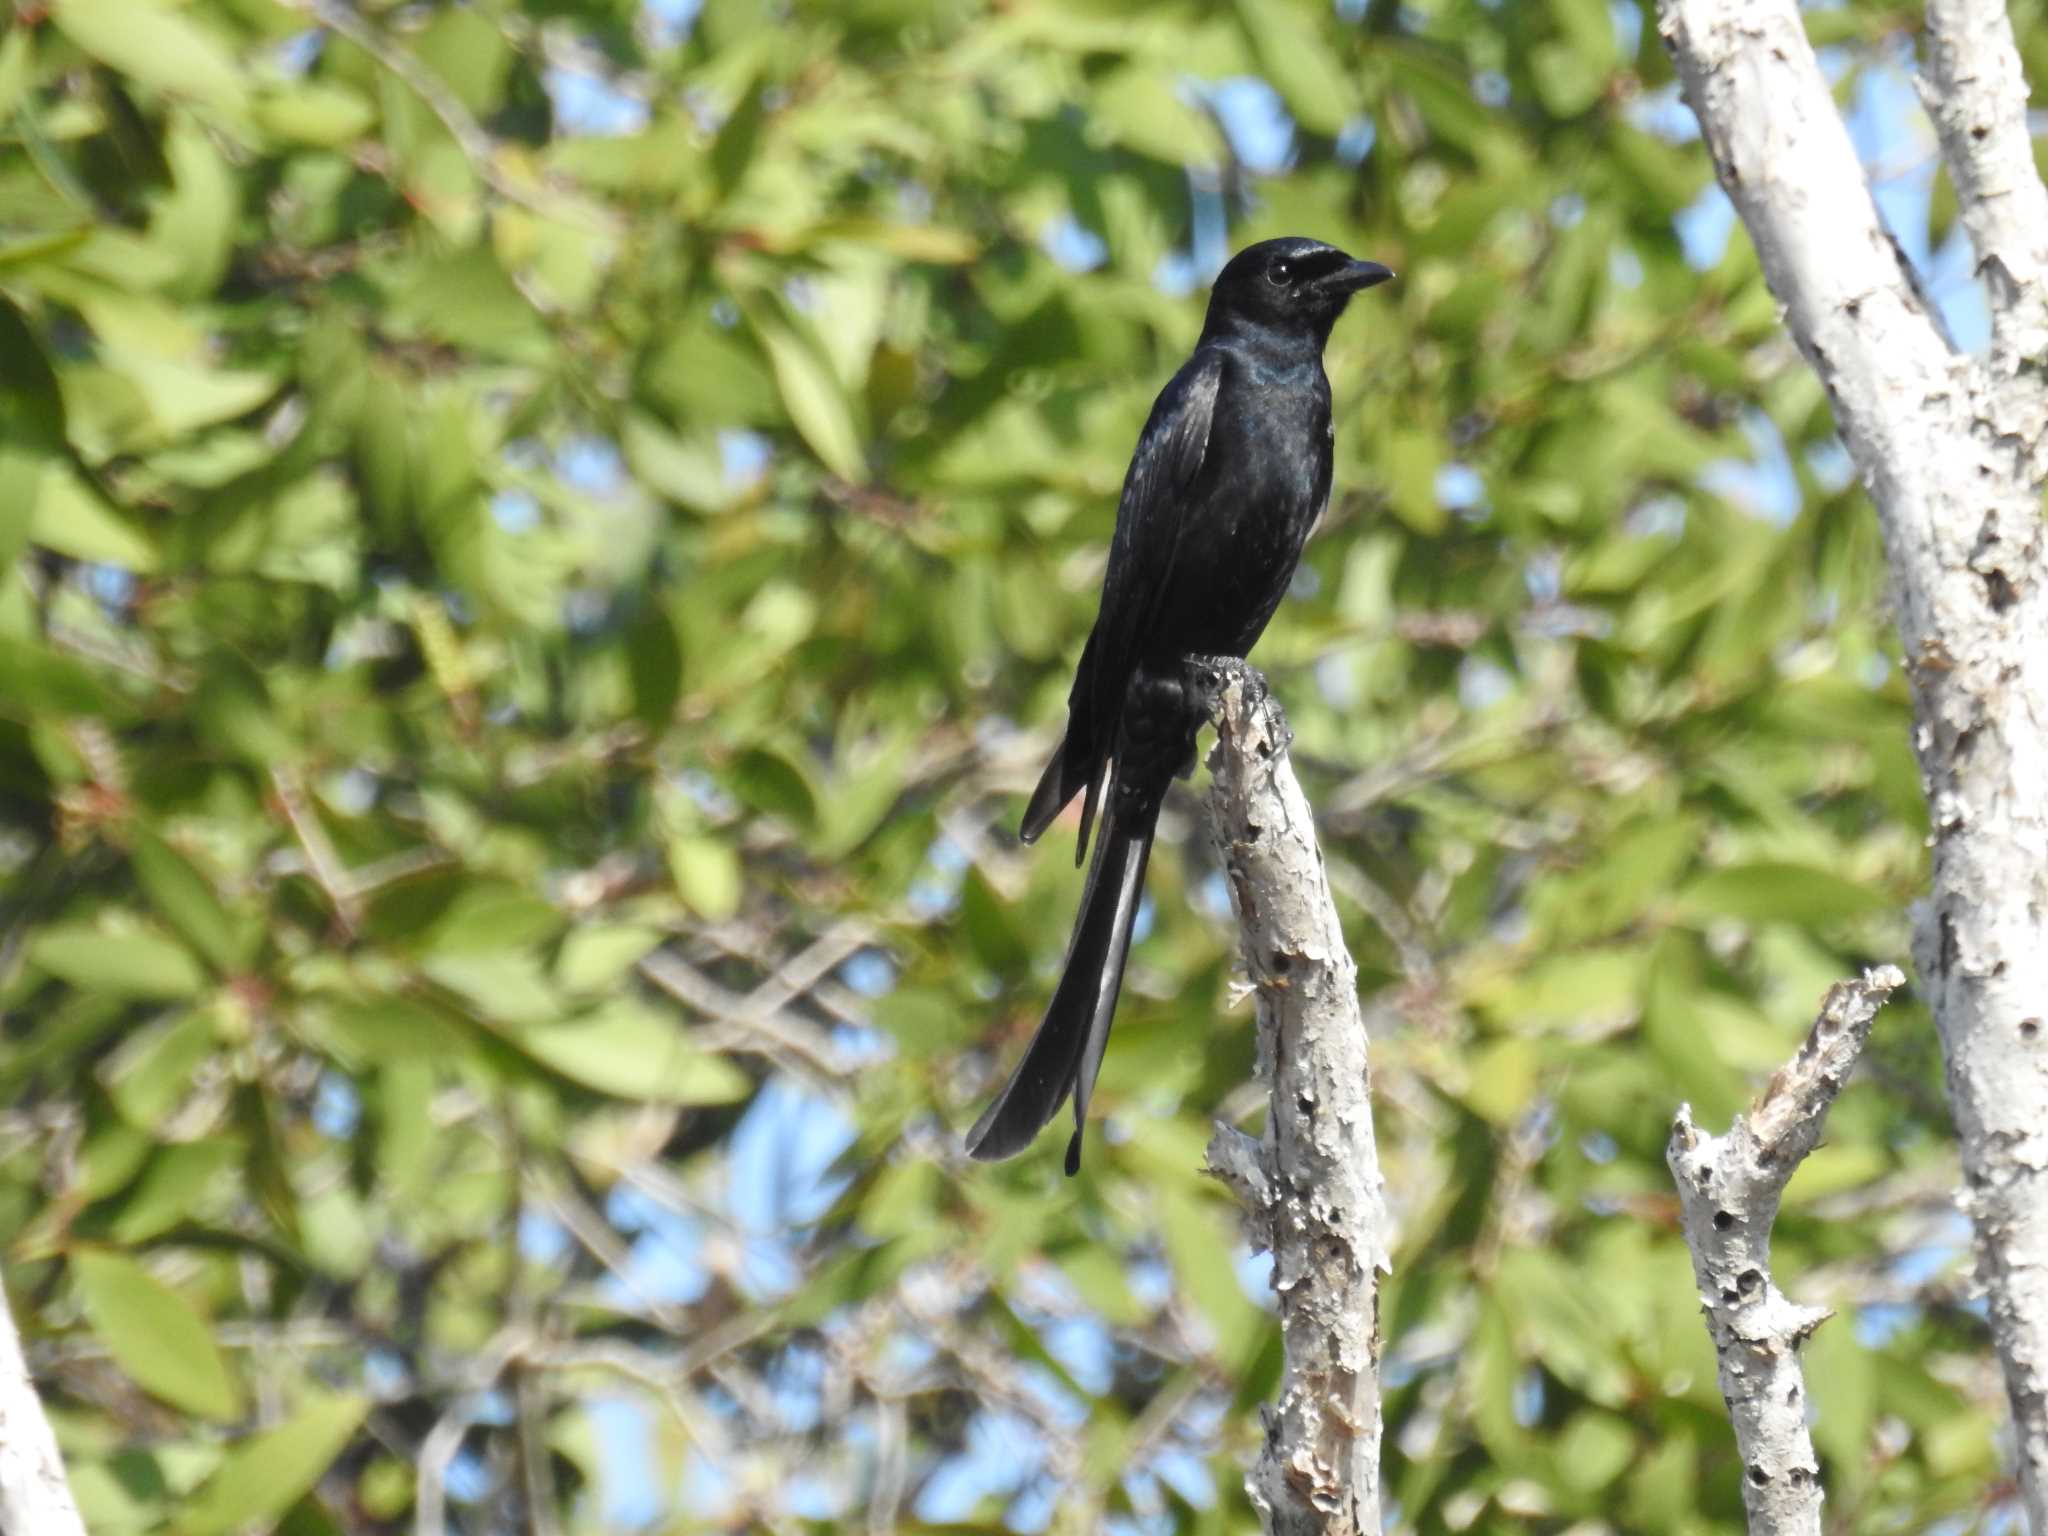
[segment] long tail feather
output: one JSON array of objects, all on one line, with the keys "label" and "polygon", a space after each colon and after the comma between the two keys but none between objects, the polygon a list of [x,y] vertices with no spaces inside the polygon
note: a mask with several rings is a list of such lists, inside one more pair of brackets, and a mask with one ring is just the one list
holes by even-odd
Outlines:
[{"label": "long tail feather", "polygon": [[1028,803],[1020,827],[1020,839],[1027,844],[1035,843],[1083,785],[1068,763],[1067,742],[1063,739],[1041,776]]},{"label": "long tail feather", "polygon": [[1086,777],[1088,765],[1075,766],[1068,758],[1065,741],[1048,764],[1032,794],[1020,826],[1020,839],[1027,844],[1034,843],[1072,800],[1074,796],[1086,788],[1075,850],[1075,865],[1080,866],[1086,857],[1092,828],[1110,770],[1106,762],[1093,777]]},{"label": "long tail feather", "polygon": [[1078,1126],[1067,1153],[1066,1172],[1076,1173],[1086,1110],[1117,1001],[1152,840],[1151,817],[1143,825],[1126,828],[1112,815],[1105,817],[1062,976],[1035,1037],[1005,1086],[967,1135],[968,1154],[980,1160],[997,1160],[1021,1153],[1074,1093]]}]

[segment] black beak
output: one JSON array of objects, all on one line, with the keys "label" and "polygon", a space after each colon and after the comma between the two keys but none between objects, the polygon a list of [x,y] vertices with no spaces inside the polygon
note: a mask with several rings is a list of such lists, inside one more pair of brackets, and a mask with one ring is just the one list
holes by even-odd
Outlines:
[{"label": "black beak", "polygon": [[1354,259],[1321,279],[1320,286],[1336,293],[1349,295],[1388,281],[1397,275],[1389,268],[1376,262]]}]

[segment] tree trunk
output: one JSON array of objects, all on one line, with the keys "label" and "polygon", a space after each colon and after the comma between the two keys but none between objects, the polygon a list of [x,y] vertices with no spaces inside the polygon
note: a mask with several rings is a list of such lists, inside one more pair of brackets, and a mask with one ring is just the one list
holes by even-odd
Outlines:
[{"label": "tree trunk", "polygon": [[1984,359],[1954,353],[1881,219],[1792,0],[1660,0],[1660,26],[1729,196],[1746,224],[1795,340],[1818,374],[1881,524],[1917,721],[1915,742],[1932,817],[1933,890],[1916,912],[1915,960],[1943,1042],[1981,1283],[2015,1421],[2019,1481],[2035,1531],[2048,1532],[2048,688],[2048,557],[2039,494],[2048,442],[2048,196],[2034,170],[2018,56],[2004,11],[1992,0],[1931,0],[1924,86],[1993,307],[1993,345]]}]

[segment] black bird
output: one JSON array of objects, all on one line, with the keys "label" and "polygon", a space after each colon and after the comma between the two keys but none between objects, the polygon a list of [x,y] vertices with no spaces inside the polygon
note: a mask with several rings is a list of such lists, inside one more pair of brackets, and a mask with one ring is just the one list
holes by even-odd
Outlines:
[{"label": "black bird", "polygon": [[1077,1125],[1064,1163],[1069,1176],[1078,1169],[1086,1112],[1117,1000],[1159,809],[1170,780],[1189,766],[1203,713],[1190,684],[1195,658],[1244,659],[1289,587],[1301,551],[1330,494],[1332,468],[1331,394],[1321,357],[1331,329],[1353,294],[1393,277],[1389,268],[1297,236],[1260,242],[1235,255],[1216,278],[1198,346],[1155,402],[1124,481],[1096,622],[1084,648],[1071,690],[1066,736],[1029,801],[1020,835],[1033,843],[1076,794],[1085,791],[1076,861],[1081,862],[1098,808],[1103,822],[1062,976],[1038,1032],[1009,1081],[966,1137],[970,1155],[992,1161],[1022,1152],[1072,1091]]}]

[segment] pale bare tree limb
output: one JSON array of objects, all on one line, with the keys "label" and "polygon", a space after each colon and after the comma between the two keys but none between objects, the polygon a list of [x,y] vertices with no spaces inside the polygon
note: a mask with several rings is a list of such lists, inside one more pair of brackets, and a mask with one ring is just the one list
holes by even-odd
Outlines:
[{"label": "pale bare tree limb", "polygon": [[447,1526],[447,1476],[465,1437],[488,1395],[512,1365],[526,1356],[536,1342],[528,1329],[519,1325],[501,1329],[463,1371],[463,1384],[449,1400],[419,1448],[416,1475],[415,1502],[417,1536],[444,1536]]},{"label": "pale bare tree limb", "polygon": [[4,1290],[0,1285],[0,1533],[32,1533],[36,1536],[85,1536],[85,1528],[70,1489],[60,1453],[25,1359]]},{"label": "pale bare tree limb", "polygon": [[1800,1051],[1723,1137],[1699,1130],[1687,1105],[1680,1106],[1667,1148],[1667,1160],[1680,1194],[1683,1228],[1718,1361],[1720,1389],[1731,1413],[1743,1468],[1743,1492],[1751,1536],[1821,1536],[1823,1491],[1807,1420],[1807,1393],[1797,1351],[1830,1312],[1792,1302],[1779,1288],[1770,1269],[1770,1238],[1784,1189],[1802,1161],[1818,1143],[1829,1109],[1861,1052],[1879,1007],[1905,980],[1898,968],[1886,965],[1831,988]]},{"label": "pale bare tree limb", "polygon": [[1990,360],[1958,356],[1946,346],[1881,220],[1792,0],[1659,0],[1660,27],[1725,188],[1749,231],[1792,334],[1819,377],[1880,520],[1915,704],[1915,743],[1932,817],[1933,891],[1915,911],[1915,961],[1942,1040],[1981,1282],[2014,1420],[2018,1480],[2034,1529],[2048,1532],[2048,941],[2048,539],[2043,532],[2039,483],[2048,457],[2048,373],[2018,349],[2039,328],[2041,239],[2040,186],[2025,183],[2020,66],[1994,0],[1938,0],[1930,9],[1929,66],[1938,124],[2000,319]]},{"label": "pale bare tree limb", "polygon": [[1960,218],[1972,242],[1990,296],[1995,347],[2006,374],[2048,354],[2048,193],[2037,172],[2028,120],[2028,91],[2008,14],[2001,0],[1929,0],[1926,10],[1925,66],[1919,82],[1922,99],[1935,125],[1956,189]]},{"label": "pale bare tree limb", "polygon": [[1213,670],[1197,684],[1216,691],[1217,748],[1211,759],[1210,832],[1228,877],[1245,962],[1257,999],[1257,1071],[1270,1090],[1271,1108],[1262,1140],[1220,1124],[1208,1148],[1209,1170],[1238,1193],[1254,1240],[1271,1251],[1286,1360],[1278,1400],[1266,1413],[1266,1441],[1246,1484],[1265,1531],[1296,1536],[1352,1536],[1381,1530],[1378,1277],[1390,1269],[1390,1231],[1373,1130],[1367,1035],[1358,999],[1356,970],[1345,945],[1308,804],[1289,766],[1287,723],[1255,675],[1240,667]]}]

